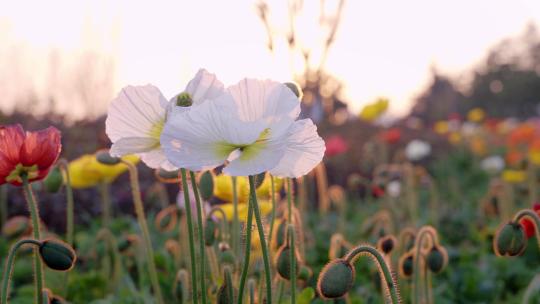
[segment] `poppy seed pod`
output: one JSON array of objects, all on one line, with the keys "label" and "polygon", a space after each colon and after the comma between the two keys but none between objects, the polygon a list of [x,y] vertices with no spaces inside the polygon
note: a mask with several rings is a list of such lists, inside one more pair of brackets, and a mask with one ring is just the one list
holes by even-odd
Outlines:
[{"label": "poppy seed pod", "polygon": [[434,246],[430,251],[427,256],[427,266],[429,270],[435,273],[439,273],[440,272],[444,269],[447,264],[448,260],[448,255],[446,251],[443,247],[439,246]]},{"label": "poppy seed pod", "polygon": [[183,92],[178,95],[176,101],[176,105],[180,107],[188,107],[192,106],[193,102],[191,95],[187,92]]},{"label": "poppy seed pod", "polygon": [[317,284],[317,289],[320,296],[326,299],[333,299],[340,298],[346,295],[353,285],[355,278],[355,269],[350,263],[343,259],[336,259],[327,264],[322,270],[319,276]]},{"label": "poppy seed pod", "polygon": [[285,85],[290,89],[291,89],[294,94],[300,99],[302,99],[303,95],[302,89],[301,89],[299,85],[293,82],[287,82],[283,84]]},{"label": "poppy seed pod", "polygon": [[522,226],[518,223],[514,222],[509,222],[500,228],[494,239],[494,249],[497,254],[503,256],[516,256],[522,254],[526,247],[527,241],[526,235],[524,230]]},{"label": "poppy seed pod", "polygon": [[399,265],[399,274],[404,278],[409,278],[412,276],[413,272],[413,254],[411,253],[407,253],[400,258]]},{"label": "poppy seed pod", "polygon": [[65,271],[69,270],[74,266],[76,259],[76,255],[73,249],[68,245],[60,241],[56,240],[44,240],[39,247],[39,252],[42,259],[45,264],[50,268],[54,270],[61,271]]},{"label": "poppy seed pod", "polygon": [[397,241],[395,237],[391,235],[387,235],[379,239],[377,247],[383,252],[387,255],[391,253],[391,252],[395,247],[395,243],[396,245]]},{"label": "poppy seed pod", "polygon": [[[290,280],[291,278],[290,267],[291,269],[291,256],[292,252],[289,245],[283,245],[279,250],[276,255],[275,263],[277,271],[280,276],[281,277],[286,280]],[[299,267],[295,267],[296,275],[298,275]],[[295,253],[296,266],[298,263],[298,259]]]},{"label": "poppy seed pod", "polygon": [[101,150],[97,152],[96,153],[96,158],[99,163],[106,165],[115,165],[120,163],[121,161],[121,159],[120,158],[111,156],[108,150]]},{"label": "poppy seed pod", "polygon": [[207,218],[205,227],[204,232],[204,241],[206,246],[211,246],[215,243],[216,239],[217,232],[218,226],[216,222],[211,218]]},{"label": "poppy seed pod", "polygon": [[203,200],[207,201],[213,196],[214,186],[214,182],[212,173],[209,171],[205,171],[207,172],[202,173],[199,180],[199,191],[201,196]]},{"label": "poppy seed pod", "polygon": [[43,181],[44,188],[47,192],[51,193],[55,193],[58,192],[63,184],[63,177],[59,168],[55,167],[55,168],[51,169],[48,174],[46,178]]}]

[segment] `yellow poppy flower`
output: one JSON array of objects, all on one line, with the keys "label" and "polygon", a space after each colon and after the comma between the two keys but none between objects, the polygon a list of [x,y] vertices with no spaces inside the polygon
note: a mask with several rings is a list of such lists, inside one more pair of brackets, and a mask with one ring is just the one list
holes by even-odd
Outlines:
[{"label": "yellow poppy flower", "polygon": [[[233,202],[232,177],[227,175],[222,174],[214,177],[214,196],[226,202]],[[236,185],[239,204],[248,202],[249,196],[249,182],[247,177],[236,177],[237,181]],[[263,199],[269,199],[271,196],[271,179],[267,174],[262,184],[256,189],[257,197]],[[274,177],[275,192],[279,192],[283,184],[283,179]]]},{"label": "yellow poppy flower", "polygon": [[461,134],[457,132],[452,132],[449,136],[448,138],[449,142],[455,145],[459,144],[461,142],[462,138]]},{"label": "yellow poppy flower", "polygon": [[447,121],[446,121],[440,120],[442,121],[437,121],[434,126],[434,131],[439,134],[443,135],[449,132],[449,125]]},{"label": "yellow poppy flower", "polygon": [[[269,214],[272,210],[272,205],[271,201],[265,200],[258,200],[259,209],[260,209],[261,216],[265,216]],[[234,216],[234,207],[232,203],[228,203],[217,206],[222,209],[226,215],[227,221],[232,221]],[[248,203],[238,203],[238,215],[239,221],[243,222],[247,221]],[[221,213],[216,213],[217,216]]]},{"label": "yellow poppy flower", "polygon": [[[110,165],[105,165],[98,162],[94,154],[86,154],[70,162],[68,166],[68,170],[70,175],[71,187],[78,189],[91,187],[103,182],[110,183],[116,179],[121,174],[125,172],[127,168],[124,164]],[[138,163],[139,157],[135,155],[128,155],[121,158],[134,164]]]},{"label": "yellow poppy flower", "polygon": [[468,112],[467,117],[469,121],[474,122],[481,122],[485,117],[485,111],[480,108],[474,108]]},{"label": "yellow poppy flower", "polygon": [[523,170],[514,170],[508,169],[503,171],[502,175],[502,179],[507,182],[510,183],[521,183],[525,181],[527,177],[526,172]]},{"label": "yellow poppy flower", "polygon": [[368,121],[373,121],[380,117],[388,108],[389,102],[389,100],[385,98],[380,98],[375,102],[371,104],[366,105],[361,111],[359,115],[361,119]]}]

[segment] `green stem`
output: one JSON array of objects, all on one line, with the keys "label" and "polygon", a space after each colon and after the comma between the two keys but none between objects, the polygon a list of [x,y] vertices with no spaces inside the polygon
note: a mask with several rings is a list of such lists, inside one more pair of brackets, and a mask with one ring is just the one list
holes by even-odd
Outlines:
[{"label": "green stem", "polygon": [[35,245],[39,247],[42,244],[39,241],[31,239],[21,239],[14,244],[11,248],[9,252],[7,260],[4,271],[2,283],[1,304],[7,304],[8,297],[12,271],[17,250],[24,244],[31,244]]},{"label": "green stem", "polygon": [[284,287],[284,280],[280,279],[278,291],[278,298],[277,296],[278,301],[277,302],[278,304],[282,302],[283,291]]},{"label": "green stem", "polygon": [[8,190],[7,185],[0,185],[0,227],[4,227],[3,226],[6,222],[8,217],[7,204],[7,198]]},{"label": "green stem", "polygon": [[288,215],[288,223],[291,224],[293,215],[292,214],[292,182],[290,178],[287,178],[287,197]]},{"label": "green stem", "polygon": [[232,179],[232,183],[233,205],[233,217],[231,238],[233,250],[235,256],[239,256],[239,242],[238,238],[239,232],[239,228],[238,207],[238,203],[237,182],[237,177],[233,175]]},{"label": "green stem", "polygon": [[220,223],[221,227],[221,231],[219,231],[219,238],[224,241],[227,240],[228,234],[229,236],[227,221],[227,217],[223,209],[219,207],[213,207],[210,211],[208,215],[208,218],[212,218],[215,212],[220,213],[221,217]]},{"label": "green stem", "polygon": [[272,246],[272,239],[274,227],[275,218],[276,214],[276,206],[275,187],[275,183],[273,175],[269,175],[271,182],[271,199],[272,209],[271,214],[270,229],[268,238],[268,242],[269,246]]},{"label": "green stem", "polygon": [[232,277],[231,273],[230,268],[226,267],[224,270],[225,280],[225,282],[224,282],[226,285],[228,297],[227,298],[229,299],[230,303],[234,303],[234,295],[233,286]]},{"label": "green stem", "polygon": [[271,272],[269,258],[268,250],[265,236],[264,231],[264,227],[262,221],[260,212],[257,200],[255,182],[255,177],[251,175],[249,177],[250,190],[250,194],[251,198],[249,203],[253,205],[253,210],[255,218],[257,225],[259,237],[261,245],[264,266],[265,270],[265,274],[266,288],[267,294],[266,303],[272,304],[272,287]]},{"label": "green stem", "polygon": [[110,223],[111,213],[111,201],[110,197],[109,186],[106,182],[102,182],[99,186],[100,193],[102,201],[102,225],[105,227],[109,227]]},{"label": "green stem", "polygon": [[199,256],[198,254],[200,265],[200,285],[202,296],[202,304],[206,304],[207,299],[206,290],[206,282],[205,284],[206,273],[205,267],[206,259],[204,237],[203,214],[202,207],[199,194],[195,175],[193,171],[190,171],[190,175],[192,187],[196,202],[197,214],[198,228],[199,248]]},{"label": "green stem", "polygon": [[248,205],[248,213],[246,225],[246,239],[245,250],[244,261],[239,285],[238,294],[238,299],[237,304],[243,304],[243,293],[247,276],[249,266],[251,249],[251,237],[253,221],[253,205],[251,202],[251,196],[250,201]]},{"label": "green stem", "polygon": [[289,224],[288,229],[289,240],[290,252],[291,252],[290,257],[290,273],[291,295],[291,304],[295,304],[296,302],[296,259],[295,236],[294,224]]},{"label": "green stem", "polygon": [[182,187],[184,195],[185,208],[188,227],[188,233],[190,254],[191,266],[191,280],[193,303],[198,304],[197,272],[196,261],[195,253],[193,221],[192,217],[191,204],[189,196],[189,191],[187,181],[187,177],[186,170],[182,168],[181,170],[181,177]]},{"label": "green stem", "polygon": [[161,304],[164,303],[162,295],[157,272],[155,264],[154,253],[148,228],[147,224],[142,200],[140,190],[138,178],[138,174],[136,166],[130,162],[122,160],[122,161],[127,167],[129,171],[130,180],[133,199],[134,202],[136,215],[142,232],[145,245],[145,250],[147,257],[147,261],[150,278],[155,295],[157,299],[157,303]]},{"label": "green stem", "polygon": [[[40,232],[40,223],[39,212],[36,200],[33,193],[30,185],[27,176],[23,175],[22,177],[24,194],[27,201],[31,217],[32,222],[33,236],[36,241],[41,241]],[[37,304],[42,304],[43,302],[42,292],[44,284],[42,262],[39,256],[38,248],[34,248],[34,260],[35,282],[35,298]]]},{"label": "green stem", "polygon": [[[438,243],[438,240],[433,228],[429,226],[424,226],[426,227],[421,228],[416,237],[415,244],[415,253],[413,257],[413,265],[414,284],[413,288],[414,298],[414,303],[416,304],[421,303],[421,281],[420,264],[423,257],[421,251],[424,244],[424,240],[426,236],[430,237],[433,244],[434,245]],[[426,265],[423,266],[426,267]]]},{"label": "green stem", "polygon": [[67,202],[66,213],[67,220],[66,231],[66,240],[69,245],[73,247],[74,235],[74,204],[73,191],[71,185],[71,181],[67,162],[64,158],[59,161],[59,167],[63,172],[63,176],[65,177],[66,197]]},{"label": "green stem", "polygon": [[379,272],[383,275],[385,283],[391,298],[393,304],[397,304],[401,303],[397,284],[393,278],[389,267],[385,260],[383,255],[379,251],[372,247],[367,245],[361,245],[354,248],[346,255],[344,259],[349,263],[351,263],[355,260],[357,256],[363,253],[366,253],[372,257],[376,261],[378,268]]}]

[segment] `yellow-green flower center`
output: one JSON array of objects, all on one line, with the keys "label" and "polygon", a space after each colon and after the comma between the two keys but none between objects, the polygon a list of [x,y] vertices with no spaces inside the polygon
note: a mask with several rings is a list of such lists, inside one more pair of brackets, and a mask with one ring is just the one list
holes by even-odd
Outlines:
[{"label": "yellow-green flower center", "polygon": [[10,173],[6,178],[7,183],[8,182],[16,182],[23,183],[22,176],[25,175],[28,177],[28,181],[38,177],[39,173],[38,167],[37,165],[27,166],[23,166],[23,165],[19,163]]},{"label": "yellow-green flower center", "polygon": [[238,159],[244,161],[252,159],[261,153],[260,152],[266,148],[268,140],[270,136],[270,130],[271,129],[267,128],[262,131],[257,139],[253,143],[241,145],[237,144],[233,144],[225,142],[221,142],[217,143],[216,148],[216,154],[221,158],[227,158],[232,153],[237,150],[241,151]]},{"label": "yellow-green flower center", "polygon": [[148,134],[149,134],[149,136],[157,140],[159,146],[159,143],[160,137],[164,127],[165,119],[160,120],[160,121],[153,125]]}]

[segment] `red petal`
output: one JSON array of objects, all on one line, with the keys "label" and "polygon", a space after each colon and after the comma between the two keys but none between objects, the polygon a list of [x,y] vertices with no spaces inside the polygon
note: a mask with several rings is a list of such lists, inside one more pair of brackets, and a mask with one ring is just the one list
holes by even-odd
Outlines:
[{"label": "red petal", "polygon": [[535,211],[539,211],[540,209],[540,203],[536,202],[538,203],[534,203],[533,206],[532,210],[533,209]]},{"label": "red petal", "polygon": [[533,222],[528,219],[525,218],[520,221],[520,223],[524,229],[525,233],[527,237],[528,238],[532,237],[535,233],[535,227],[533,223]]},{"label": "red petal", "polygon": [[20,151],[23,144],[25,140],[25,134],[24,130],[20,124],[15,124],[17,125],[0,126],[0,154],[4,154],[4,159],[1,161],[8,161],[13,164],[19,163],[20,155]]},{"label": "red petal", "polygon": [[60,133],[55,127],[50,127],[46,129],[34,132],[28,132],[24,143],[21,150],[21,163],[26,166],[37,165],[40,170],[47,170],[57,159],[61,150]]}]

